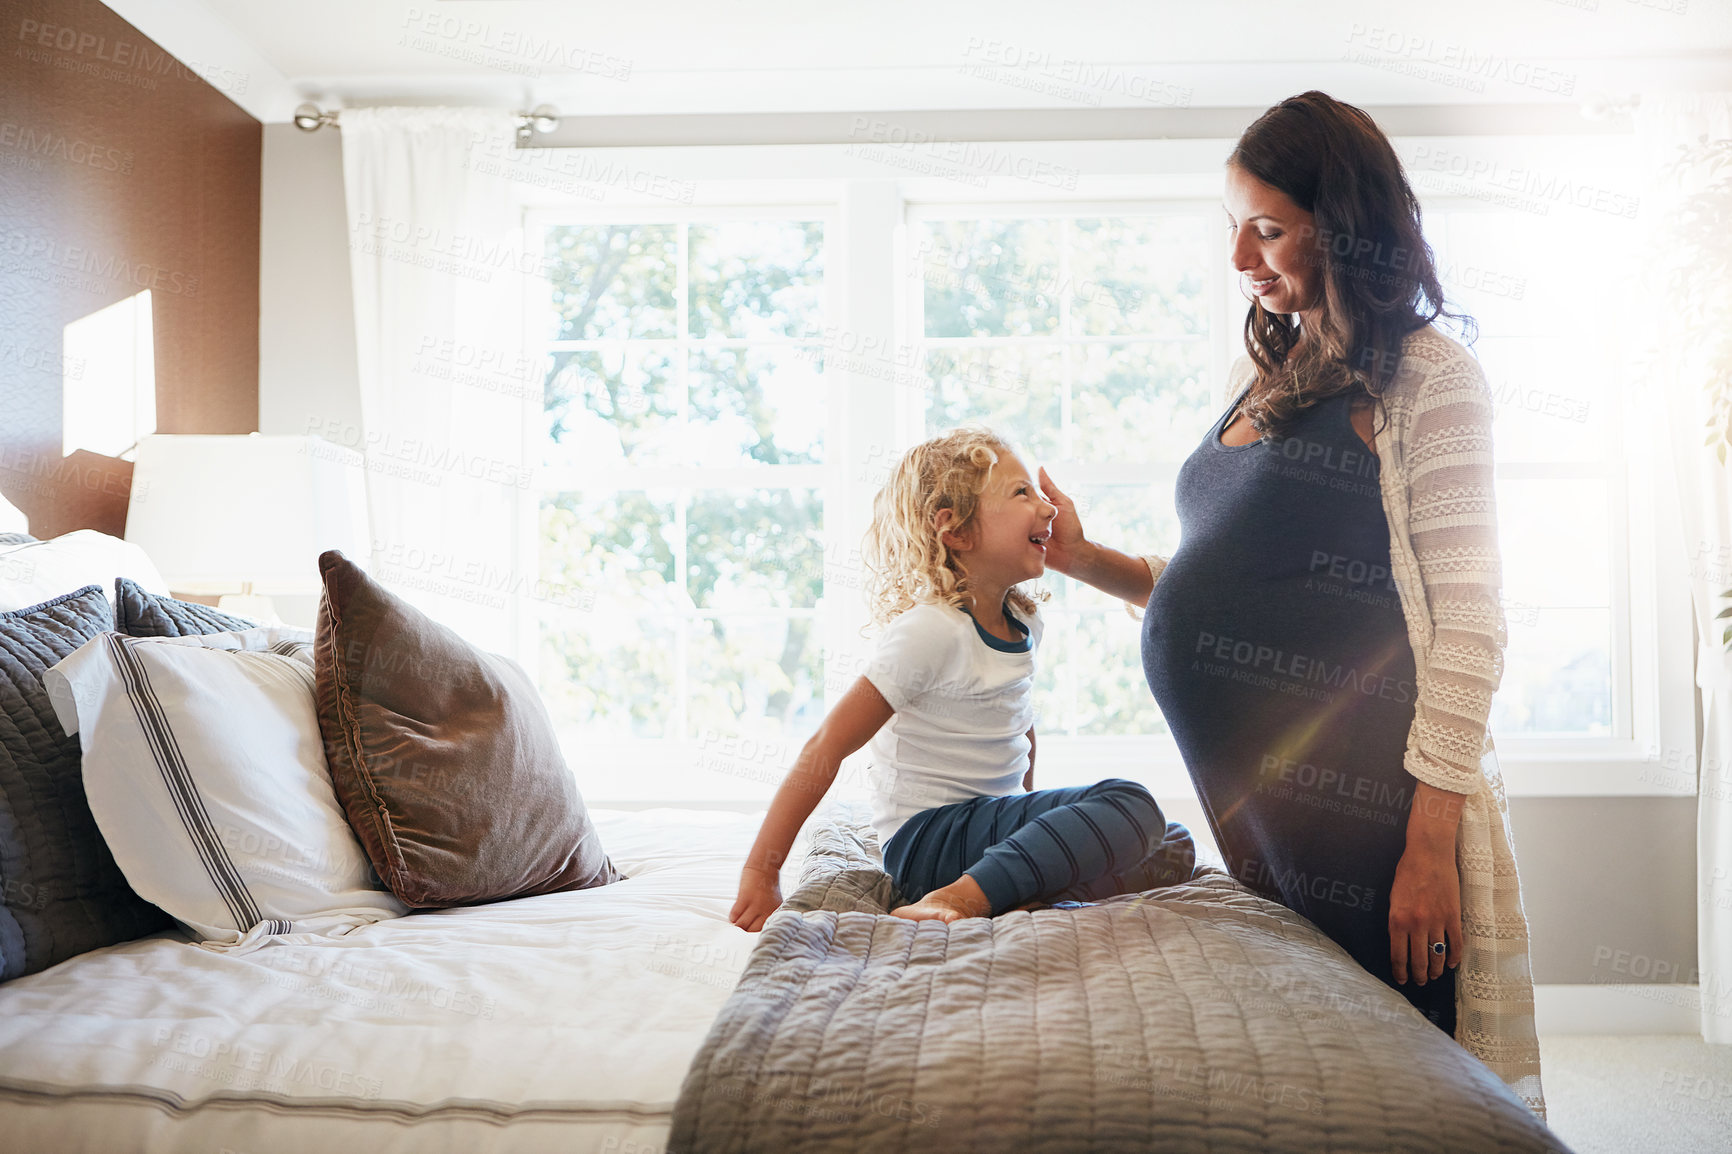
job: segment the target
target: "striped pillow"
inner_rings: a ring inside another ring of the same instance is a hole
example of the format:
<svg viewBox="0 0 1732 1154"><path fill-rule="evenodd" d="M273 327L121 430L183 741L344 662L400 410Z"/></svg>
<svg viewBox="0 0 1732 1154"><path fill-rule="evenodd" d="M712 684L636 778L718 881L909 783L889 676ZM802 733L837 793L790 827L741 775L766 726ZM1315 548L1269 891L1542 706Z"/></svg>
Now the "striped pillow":
<svg viewBox="0 0 1732 1154"><path fill-rule="evenodd" d="M85 790L98 826L126 878L140 895L166 910L207 942L250 947L276 934L336 934L406 912L404 906L381 888L337 803L325 765L316 713L309 633L280 626L175 638L131 638L111 632L101 634L47 672L44 680L64 729L81 736Z"/></svg>

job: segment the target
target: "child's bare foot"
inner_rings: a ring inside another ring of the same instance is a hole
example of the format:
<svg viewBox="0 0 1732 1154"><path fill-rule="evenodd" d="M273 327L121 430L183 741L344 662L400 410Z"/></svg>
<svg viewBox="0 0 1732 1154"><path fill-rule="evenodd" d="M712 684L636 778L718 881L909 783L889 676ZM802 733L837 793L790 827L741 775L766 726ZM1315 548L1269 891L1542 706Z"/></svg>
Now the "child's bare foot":
<svg viewBox="0 0 1732 1154"><path fill-rule="evenodd" d="M990 904L983 891L971 877L965 874L958 881L931 892L919 901L890 911L895 916L913 920L926 920L933 919L949 922L970 918L990 916Z"/></svg>

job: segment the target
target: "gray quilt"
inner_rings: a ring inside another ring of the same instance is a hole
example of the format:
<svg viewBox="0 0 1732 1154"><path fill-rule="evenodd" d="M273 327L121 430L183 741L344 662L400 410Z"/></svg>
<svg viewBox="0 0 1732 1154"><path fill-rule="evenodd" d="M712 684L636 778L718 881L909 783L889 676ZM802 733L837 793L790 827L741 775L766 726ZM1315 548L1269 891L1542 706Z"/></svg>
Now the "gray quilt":
<svg viewBox="0 0 1732 1154"><path fill-rule="evenodd" d="M819 825L801 884L769 922L684 1081L667 1149L671 1154L919 1151L1076 1154L1095 1151L1367 1151L1568 1151L1493 1074L1297 914L1252 894L1219 869L1202 866L1191 882L1078 909L1044 909L947 924L885 917L895 897L869 830L844 819Z"/></svg>

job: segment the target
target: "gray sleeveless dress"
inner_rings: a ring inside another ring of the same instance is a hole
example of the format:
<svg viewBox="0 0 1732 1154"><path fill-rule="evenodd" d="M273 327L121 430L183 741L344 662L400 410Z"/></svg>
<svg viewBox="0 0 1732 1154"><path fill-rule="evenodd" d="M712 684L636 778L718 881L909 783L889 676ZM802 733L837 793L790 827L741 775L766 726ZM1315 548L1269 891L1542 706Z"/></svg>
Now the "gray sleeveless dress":
<svg viewBox="0 0 1732 1154"><path fill-rule="evenodd" d="M1389 532L1380 497L1378 461L1350 425L1351 393L1328 398L1304 410L1281 441L1227 447L1219 439L1243 392L1183 465L1176 486L1181 543L1156 583L1143 621L1142 652L1147 682L1173 734L1230 871L1247 886L1307 917L1373 974L1394 986L1389 956L1389 890L1405 844L1406 821L1416 782L1401 765L1415 709L1415 664L1389 563ZM1441 1029L1454 1034L1454 972L1446 969L1440 981L1394 987Z"/></svg>

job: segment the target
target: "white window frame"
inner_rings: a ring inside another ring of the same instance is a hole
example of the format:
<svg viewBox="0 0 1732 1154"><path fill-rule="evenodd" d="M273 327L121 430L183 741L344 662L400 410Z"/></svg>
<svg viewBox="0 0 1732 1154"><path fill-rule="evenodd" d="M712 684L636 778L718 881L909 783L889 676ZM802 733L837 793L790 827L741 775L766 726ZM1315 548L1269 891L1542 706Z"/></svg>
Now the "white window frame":
<svg viewBox="0 0 1732 1154"><path fill-rule="evenodd" d="M628 484L606 469L537 468L536 483L525 490L522 571L539 573L539 508L544 495L569 491L674 491L686 500L695 490L732 488L811 489L820 493L826 513L841 491L842 469L829 450L837 424L834 386L827 397L824 462L818 464L723 467L634 466ZM568 225L703 223L717 221L818 221L824 225L824 324L832 326L838 307L838 286L832 271L836 257L837 207L834 203L595 207L578 202L566 207L526 208L523 221L527 251L542 252L548 229ZM706 740L686 738L590 741L577 732L560 734L572 764L631 765L666 777L691 771L703 755ZM763 347L805 348L820 345L822 339L685 337L550 341L544 330L546 282L536 284L537 299L525 311L524 347L538 357L547 352L656 345L685 351L696 348ZM727 610L695 608L679 616L682 623L720 617L811 618L817 622L821 638L829 627L827 597L814 608ZM541 659L539 625L534 614L524 614L522 646L528 668L538 680ZM542 408L531 405L525 413L525 460L542 461ZM687 660L685 632L682 628L675 690L680 730L684 730ZM677 333L689 331L689 294L681 290L676 297ZM689 275L688 251L682 238L677 283L683 290ZM683 576L687 565L683 530L675 554L676 572ZM675 359L681 377L688 371L683 357Z"/></svg>

